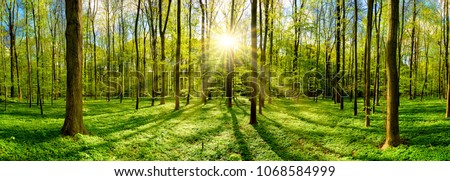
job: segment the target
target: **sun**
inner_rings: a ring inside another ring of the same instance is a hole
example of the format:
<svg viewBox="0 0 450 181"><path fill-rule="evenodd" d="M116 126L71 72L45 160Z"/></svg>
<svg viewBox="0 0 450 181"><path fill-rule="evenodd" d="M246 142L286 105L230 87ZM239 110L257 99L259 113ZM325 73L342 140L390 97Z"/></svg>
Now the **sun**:
<svg viewBox="0 0 450 181"><path fill-rule="evenodd" d="M223 34L219 36L218 41L218 42L222 47L227 48L236 48L238 45L238 41L236 37L232 35L228 34Z"/></svg>

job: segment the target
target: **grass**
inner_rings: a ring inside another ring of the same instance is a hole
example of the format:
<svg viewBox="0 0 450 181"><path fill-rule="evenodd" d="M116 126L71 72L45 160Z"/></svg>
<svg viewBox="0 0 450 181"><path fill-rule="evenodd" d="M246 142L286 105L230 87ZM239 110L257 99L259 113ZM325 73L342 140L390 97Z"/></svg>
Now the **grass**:
<svg viewBox="0 0 450 181"><path fill-rule="evenodd" d="M133 100L126 100L121 105L116 99L108 103L103 100L86 100L84 107L84 122L90 134L71 137L63 137L59 133L64 121L64 100L57 100L52 107L47 100L44 110L45 115L41 116L37 107L30 108L24 103L9 103L7 112L0 112L0 160L450 160L450 121L444 118L445 108L445 101L430 98L422 102L402 99L400 111L400 133L406 144L382 151L378 148L384 141L384 104L378 107L376 113L371 116L371 128L364 127L364 115L361 109L357 117L353 116L352 105L348 100L344 111L339 110L339 106L328 100L320 100L316 103L308 99L291 100L285 99L275 99L273 104L266 104L263 115L258 115L258 124L253 126L248 124L249 118L249 101L242 99L236 100L232 109L226 107L224 99L214 99L204 106L197 98L188 106L182 106L179 111L173 111L174 103L170 101L164 105L150 106L149 100L142 100L141 109L135 110ZM363 108L361 100L359 107Z"/></svg>

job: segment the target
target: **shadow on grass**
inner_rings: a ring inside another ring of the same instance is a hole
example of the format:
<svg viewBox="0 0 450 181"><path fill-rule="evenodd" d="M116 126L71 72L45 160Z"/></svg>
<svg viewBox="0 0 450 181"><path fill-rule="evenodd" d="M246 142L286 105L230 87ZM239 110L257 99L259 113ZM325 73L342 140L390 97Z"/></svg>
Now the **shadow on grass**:
<svg viewBox="0 0 450 181"><path fill-rule="evenodd" d="M236 114L232 108L227 108L230 115L231 115L233 128L233 133L237 141L237 143L239 146L239 150L242 157L244 161L249 161L253 160L253 158L249 150L249 148L246 142L243 134L240 130L239 122L237 118Z"/></svg>

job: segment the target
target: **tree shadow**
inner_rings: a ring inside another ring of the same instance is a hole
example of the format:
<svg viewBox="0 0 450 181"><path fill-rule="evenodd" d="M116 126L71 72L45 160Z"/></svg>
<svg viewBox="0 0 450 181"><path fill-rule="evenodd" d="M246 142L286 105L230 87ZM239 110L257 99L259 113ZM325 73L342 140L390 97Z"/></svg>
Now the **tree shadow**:
<svg viewBox="0 0 450 181"><path fill-rule="evenodd" d="M237 143L239 147L239 151L244 161L249 161L253 160L253 157L249 150L249 148L244 136L244 135L240 130L239 122L235 113L233 109L232 111L232 108L228 108L228 111L231 116L232 121L233 133L236 139Z"/></svg>

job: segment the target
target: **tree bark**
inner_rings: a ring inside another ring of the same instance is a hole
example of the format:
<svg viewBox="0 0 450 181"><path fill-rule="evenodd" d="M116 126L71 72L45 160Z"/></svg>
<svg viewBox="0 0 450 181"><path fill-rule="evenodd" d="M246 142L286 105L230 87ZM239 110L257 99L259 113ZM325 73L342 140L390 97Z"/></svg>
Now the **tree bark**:
<svg viewBox="0 0 450 181"><path fill-rule="evenodd" d="M206 20L205 15L206 17L206 9L204 3L201 1L203 0L199 0L200 5L201 9L201 47L202 51L201 56L201 80L202 91L201 92L202 103L205 104L206 104L206 97L207 91L205 74L206 68L206 57L205 40Z"/></svg>
<svg viewBox="0 0 450 181"><path fill-rule="evenodd" d="M354 103L353 108L354 112L354 116L357 116L358 111L357 108L357 104L358 94L357 90L358 86L358 53L357 49L358 49L357 43L358 39L357 37L358 31L357 25L358 19L358 0L354 0L354 18L353 35L354 53L354 77L354 89L353 93L354 99Z"/></svg>
<svg viewBox="0 0 450 181"><path fill-rule="evenodd" d="M28 5L26 2L25 7L25 20L26 28L25 26L26 46L26 52L27 64L28 82L28 94L29 106L31 109L32 105L32 99L33 95L32 88L32 79L31 74L32 76L31 64L29 48L29 39L28 14Z"/></svg>
<svg viewBox="0 0 450 181"><path fill-rule="evenodd" d="M139 103L140 89L140 85L141 79L140 81L139 64L139 51L138 32L138 28L140 12L141 0L138 0L137 13L136 17L134 34L136 53L136 76L137 80L136 91L136 105L135 107L137 111L139 108Z"/></svg>
<svg viewBox="0 0 450 181"><path fill-rule="evenodd" d="M226 51L229 51L228 59L226 67L227 68L226 81L226 92L227 106L231 108L232 107L233 89L232 80L233 82L233 76L234 62L233 60L234 56L234 52L233 47ZM230 21L229 34L234 35L234 24L235 4L235 0L232 0L231 3L231 17Z"/></svg>
<svg viewBox="0 0 450 181"><path fill-rule="evenodd" d="M165 63L166 59L165 54L165 34L170 13L170 8L172 0L169 0L168 5L166 17L165 22L163 27L162 2L162 0L159 0L159 5L158 3L159 9L159 27L161 42L161 78L162 76L161 85L161 95L160 104L165 104Z"/></svg>
<svg viewBox="0 0 450 181"><path fill-rule="evenodd" d="M192 42L192 9L193 3L192 5L192 0L189 0L189 8L188 23L189 31L188 50L188 91L187 96L186 105L189 105L190 101L191 90L192 86L192 65L191 60Z"/></svg>
<svg viewBox="0 0 450 181"><path fill-rule="evenodd" d="M370 117L369 119L370 111L370 69L371 49L372 30L373 18L373 4L374 4L373 0L369 0L368 3L368 17L366 35L365 55L364 59L365 59L364 63L365 71L365 113L366 111L365 119L366 127L370 127Z"/></svg>
<svg viewBox="0 0 450 181"><path fill-rule="evenodd" d="M41 36L40 35L40 29L38 25L40 23L37 18L35 12L34 5L32 2L32 13L34 24L35 37L36 47L36 70L37 88L37 103L39 106L41 115L43 115L42 97L41 90L40 82L39 69L39 61L41 49L40 40Z"/></svg>
<svg viewBox="0 0 450 181"><path fill-rule="evenodd" d="M178 0L177 7L177 31L176 50L176 55L175 74L175 110L179 110L180 106L180 72L181 54L181 50L180 52L181 46L181 0Z"/></svg>
<svg viewBox="0 0 450 181"><path fill-rule="evenodd" d="M386 49L386 57L388 80L387 105L386 135L386 139L384 144L381 149L384 149L393 146L397 146L400 144L399 125L398 117L399 99L399 85L397 69L396 64L396 56L397 38L399 19L399 0L389 0L388 3L389 14L388 15L389 19L388 24L388 33Z"/></svg>
<svg viewBox="0 0 450 181"><path fill-rule="evenodd" d="M411 39L411 54L409 64L409 99L412 100L413 98L412 88L413 74L413 64L415 57L415 41L416 23L416 0L413 0L413 21Z"/></svg>
<svg viewBox="0 0 450 181"><path fill-rule="evenodd" d="M73 136L79 133L83 135L87 133L83 123L83 112L82 108L83 104L82 99L82 24L82 0L66 0L66 18L67 22L66 33L66 51L67 77L66 100L66 112L65 121L61 133L64 135L68 135Z"/></svg>
<svg viewBox="0 0 450 181"><path fill-rule="evenodd" d="M252 81L251 85L253 89L251 95L250 102L251 100L250 117L250 124L255 125L253 124L257 124L256 110L257 88L257 36L257 0L252 0L251 5L251 48L252 68Z"/></svg>

